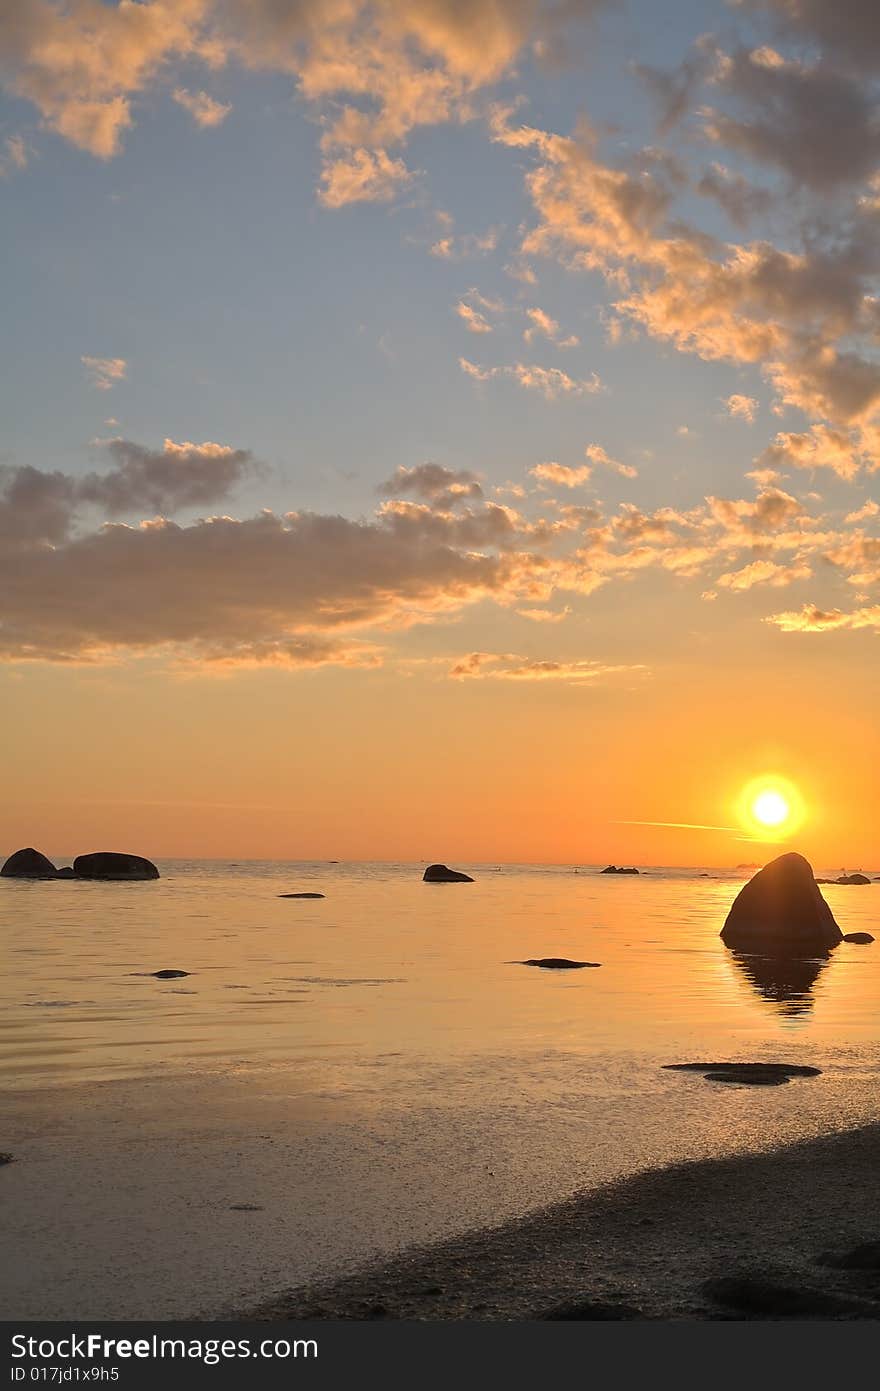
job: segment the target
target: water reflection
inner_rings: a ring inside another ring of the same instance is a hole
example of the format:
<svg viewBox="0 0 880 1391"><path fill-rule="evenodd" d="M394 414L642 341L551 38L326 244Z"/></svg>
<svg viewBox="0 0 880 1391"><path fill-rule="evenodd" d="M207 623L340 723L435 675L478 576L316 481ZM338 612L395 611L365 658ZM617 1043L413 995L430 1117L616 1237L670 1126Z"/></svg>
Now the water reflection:
<svg viewBox="0 0 880 1391"><path fill-rule="evenodd" d="M729 954L736 967L760 997L773 1005L781 1015L788 1017L806 1014L813 1008L813 990L820 976L831 960L831 951L806 957L780 956L765 956L730 949Z"/></svg>

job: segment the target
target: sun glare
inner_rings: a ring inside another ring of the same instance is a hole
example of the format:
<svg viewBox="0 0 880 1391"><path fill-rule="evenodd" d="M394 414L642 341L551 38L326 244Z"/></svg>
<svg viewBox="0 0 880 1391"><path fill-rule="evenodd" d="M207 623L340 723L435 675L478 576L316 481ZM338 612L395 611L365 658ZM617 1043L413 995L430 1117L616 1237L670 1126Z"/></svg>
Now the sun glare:
<svg viewBox="0 0 880 1391"><path fill-rule="evenodd" d="M771 789L760 793L752 803L751 811L756 820L766 827L778 827L786 821L790 814L790 807L785 797L779 792Z"/></svg>
<svg viewBox="0 0 880 1391"><path fill-rule="evenodd" d="M780 840L788 837L800 829L805 819L806 810L802 796L796 787L789 781L776 775L765 775L750 782L742 791L738 805L740 820L751 836L757 839L767 839Z"/></svg>

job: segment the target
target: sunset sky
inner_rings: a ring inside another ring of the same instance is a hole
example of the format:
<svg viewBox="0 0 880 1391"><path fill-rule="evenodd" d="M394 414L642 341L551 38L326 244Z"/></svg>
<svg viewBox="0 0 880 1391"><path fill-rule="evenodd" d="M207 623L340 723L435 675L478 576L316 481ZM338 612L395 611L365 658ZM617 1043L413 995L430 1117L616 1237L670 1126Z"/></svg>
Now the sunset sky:
<svg viewBox="0 0 880 1391"><path fill-rule="evenodd" d="M562 0L151 0L20 0L0 8L0 197L3 207L0 493L0 679L5 717L0 850L33 844L54 855L108 847L161 856L732 864L768 856L739 810L744 786L765 776L797 790L802 826L786 844L833 868L877 865L880 588L880 11L875 0Z"/></svg>

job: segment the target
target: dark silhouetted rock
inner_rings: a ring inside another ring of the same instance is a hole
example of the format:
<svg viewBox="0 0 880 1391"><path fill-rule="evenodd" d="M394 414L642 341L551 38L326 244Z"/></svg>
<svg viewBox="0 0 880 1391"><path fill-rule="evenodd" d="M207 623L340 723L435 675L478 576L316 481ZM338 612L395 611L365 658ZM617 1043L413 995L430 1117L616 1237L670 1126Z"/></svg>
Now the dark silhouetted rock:
<svg viewBox="0 0 880 1391"><path fill-rule="evenodd" d="M150 880L159 878L159 870L150 860L137 855L115 852L96 852L76 857L73 866L76 876L85 879L108 880Z"/></svg>
<svg viewBox="0 0 880 1391"><path fill-rule="evenodd" d="M831 1317L862 1313L876 1318L876 1307L872 1312L868 1302L806 1287L783 1285L761 1275L730 1275L707 1280L702 1287L703 1293L714 1302L736 1310L744 1315L761 1318L774 1317Z"/></svg>
<svg viewBox="0 0 880 1391"><path fill-rule="evenodd" d="M57 870L53 863L43 854L32 847L28 847L17 851L8 858L0 870L0 875L7 877L38 879L48 879L57 877Z"/></svg>
<svg viewBox="0 0 880 1391"><path fill-rule="evenodd" d="M796 853L787 853L770 862L741 888L730 909L720 936L728 946L759 952L788 952L792 954L834 946L842 940L842 934L814 879L812 868L804 857Z"/></svg>
<svg viewBox="0 0 880 1391"><path fill-rule="evenodd" d="M291 893L285 893L277 896L285 899L323 899L325 895L319 892L295 892Z"/></svg>
<svg viewBox="0 0 880 1391"><path fill-rule="evenodd" d="M856 1246L845 1253L825 1252L818 1259L818 1263L828 1267L847 1270L880 1271L880 1241L871 1241Z"/></svg>
<svg viewBox="0 0 880 1391"><path fill-rule="evenodd" d="M0 1152L0 1167L14 1162L14 1156L7 1152Z"/></svg>
<svg viewBox="0 0 880 1391"><path fill-rule="evenodd" d="M186 971L175 969L164 969L149 974L158 979L175 979L187 977L192 973Z"/></svg>
<svg viewBox="0 0 880 1391"><path fill-rule="evenodd" d="M621 875L639 875L639 868L631 867L618 867L612 864L600 871L601 874L612 875L612 874Z"/></svg>
<svg viewBox="0 0 880 1391"><path fill-rule="evenodd" d="M810 1066L779 1063L726 1061L722 1062L703 1062L663 1065L666 1070L701 1072L706 1080L717 1082L767 1086L783 1085L793 1077L819 1076L822 1070Z"/></svg>
<svg viewBox="0 0 880 1391"><path fill-rule="evenodd" d="M57 872L56 877L60 879L74 879L78 877L73 867L69 866L61 867Z"/></svg>
<svg viewBox="0 0 880 1391"><path fill-rule="evenodd" d="M842 941L855 944L871 944L875 939L871 934L866 932L852 932L854 933L844 934Z"/></svg>
<svg viewBox="0 0 880 1391"><path fill-rule="evenodd" d="M842 875L832 882L841 885L861 885L870 884L871 881L869 877L861 873L855 873L851 874L846 874Z"/></svg>
<svg viewBox="0 0 880 1391"><path fill-rule="evenodd" d="M645 1319L647 1316L639 1309L633 1306L593 1300L583 1300L559 1305L536 1315L539 1320L568 1321L613 1321Z"/></svg>
<svg viewBox="0 0 880 1391"><path fill-rule="evenodd" d="M563 958L545 958L541 959L530 959L517 963L547 969L580 969L588 967L597 968L601 963L571 960Z"/></svg>
<svg viewBox="0 0 880 1391"><path fill-rule="evenodd" d="M427 867L423 876L423 882L436 883L474 882L471 877L461 872L453 870L442 864L434 864Z"/></svg>

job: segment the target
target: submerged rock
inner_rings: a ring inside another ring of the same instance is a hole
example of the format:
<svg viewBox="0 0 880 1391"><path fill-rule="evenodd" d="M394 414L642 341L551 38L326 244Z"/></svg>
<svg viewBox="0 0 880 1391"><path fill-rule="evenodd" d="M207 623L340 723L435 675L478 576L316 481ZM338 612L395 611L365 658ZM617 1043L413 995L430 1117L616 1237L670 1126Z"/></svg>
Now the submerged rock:
<svg viewBox="0 0 880 1391"><path fill-rule="evenodd" d="M600 871L601 874L632 875L638 875L640 871L634 867L618 867L611 864Z"/></svg>
<svg viewBox="0 0 880 1391"><path fill-rule="evenodd" d="M97 852L79 856L75 859L73 868L76 876L81 878L103 880L148 880L160 878L159 871L151 861L138 855L116 852Z"/></svg>
<svg viewBox="0 0 880 1391"><path fill-rule="evenodd" d="M288 899L322 899L326 896L320 892L294 892L290 893L285 893L278 895L279 898Z"/></svg>
<svg viewBox="0 0 880 1391"><path fill-rule="evenodd" d="M869 877L861 873L854 873L850 874L844 874L832 882L841 885L860 885L869 884L871 881Z"/></svg>
<svg viewBox="0 0 880 1391"><path fill-rule="evenodd" d="M187 977L191 974L187 971L176 969L164 969L149 974L158 979L175 979Z"/></svg>
<svg viewBox="0 0 880 1391"><path fill-rule="evenodd" d="M46 856L32 847L19 849L9 857L0 870L0 875L7 877L42 879L56 878L57 873L56 867Z"/></svg>
<svg viewBox="0 0 880 1391"><path fill-rule="evenodd" d="M427 867L423 875L423 881L431 883L474 882L471 876L458 871L453 870L442 864L433 864Z"/></svg>
<svg viewBox="0 0 880 1391"><path fill-rule="evenodd" d="M72 866L66 866L59 869L56 874L56 877L60 879L74 879L78 877Z"/></svg>
<svg viewBox="0 0 880 1391"><path fill-rule="evenodd" d="M797 953L834 946L842 940L842 933L817 885L809 862L798 853L787 853L769 863L744 885L734 900L721 933L722 940L729 946L747 950Z"/></svg>
<svg viewBox="0 0 880 1391"><path fill-rule="evenodd" d="M844 934L842 941L855 944L870 944L875 940L871 933L864 932L852 932L854 933Z"/></svg>
<svg viewBox="0 0 880 1391"><path fill-rule="evenodd" d="M530 959L517 963L546 969L578 969L590 967L594 968L599 967L601 963L574 960L562 958L543 958L541 959Z"/></svg>
<svg viewBox="0 0 880 1391"><path fill-rule="evenodd" d="M710 1081L764 1086L785 1084L793 1077L803 1077L821 1075L821 1069L810 1066L780 1063L723 1061L670 1064L664 1065L665 1070L701 1072L705 1079Z"/></svg>

